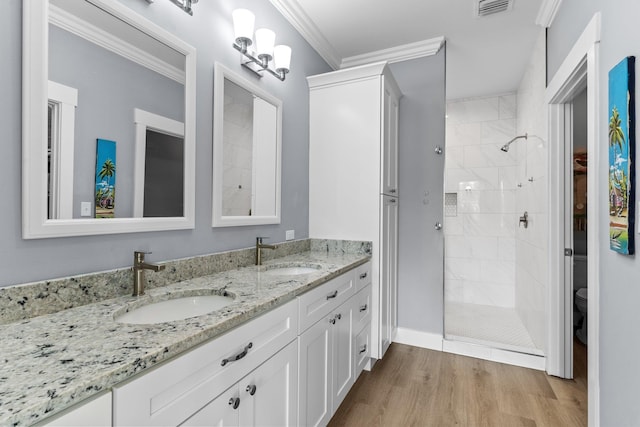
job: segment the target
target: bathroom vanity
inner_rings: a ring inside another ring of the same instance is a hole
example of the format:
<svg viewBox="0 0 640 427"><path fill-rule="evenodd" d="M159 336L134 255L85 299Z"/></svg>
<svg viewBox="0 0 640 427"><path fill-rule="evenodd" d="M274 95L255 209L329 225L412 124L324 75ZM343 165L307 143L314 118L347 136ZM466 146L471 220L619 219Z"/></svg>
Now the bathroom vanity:
<svg viewBox="0 0 640 427"><path fill-rule="evenodd" d="M312 250L266 261L264 265L237 268L148 289L146 295L138 297L124 296L7 324L0 326L4 361L3 372L11 372L3 385L0 424L25 425L160 425L201 425L204 417L209 423L219 417L227 424L252 424L305 425L328 421L369 360L371 277L370 257L366 252L354 253L319 249L321 243ZM142 305L192 295L224 295L234 298L229 305L202 316L154 324L132 324L116 322L117 315ZM168 274L176 268L167 263Z"/></svg>

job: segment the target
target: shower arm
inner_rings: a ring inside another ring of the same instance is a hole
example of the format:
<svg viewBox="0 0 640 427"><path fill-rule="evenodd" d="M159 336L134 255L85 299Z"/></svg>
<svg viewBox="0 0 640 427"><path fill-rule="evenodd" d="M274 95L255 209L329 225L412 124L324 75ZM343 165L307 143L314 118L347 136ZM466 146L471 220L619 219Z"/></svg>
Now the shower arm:
<svg viewBox="0 0 640 427"><path fill-rule="evenodd" d="M501 150L505 152L506 152L509 150L509 146L514 142L519 139L528 139L528 134L526 133L523 135L517 136L512 139L501 147Z"/></svg>

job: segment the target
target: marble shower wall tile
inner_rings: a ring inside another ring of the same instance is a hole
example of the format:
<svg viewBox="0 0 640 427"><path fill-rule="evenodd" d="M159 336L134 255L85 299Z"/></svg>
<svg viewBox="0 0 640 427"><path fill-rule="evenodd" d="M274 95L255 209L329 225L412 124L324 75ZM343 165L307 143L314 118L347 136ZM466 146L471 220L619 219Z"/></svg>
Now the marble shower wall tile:
<svg viewBox="0 0 640 427"><path fill-rule="evenodd" d="M445 192L457 194L457 217L445 217L445 293L447 301L510 307L515 307L515 241L517 221L518 150L501 151L500 147L516 136L517 98L515 94L503 94L498 96L452 101L447 104L447 127L446 146L452 157L445 165Z"/></svg>

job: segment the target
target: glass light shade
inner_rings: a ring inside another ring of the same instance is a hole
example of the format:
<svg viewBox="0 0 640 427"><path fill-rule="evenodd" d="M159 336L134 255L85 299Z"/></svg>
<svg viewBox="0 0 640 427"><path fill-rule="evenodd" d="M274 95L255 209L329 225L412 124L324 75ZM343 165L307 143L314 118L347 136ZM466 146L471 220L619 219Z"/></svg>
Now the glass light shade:
<svg viewBox="0 0 640 427"><path fill-rule="evenodd" d="M290 68L291 55L292 51L290 47L286 45L279 45L274 47L274 66L277 71L284 70L282 71L289 72Z"/></svg>
<svg viewBox="0 0 640 427"><path fill-rule="evenodd" d="M275 33L271 30L265 28L261 28L255 31L256 45L256 52L258 56L263 55L268 55L270 58L273 57L275 38Z"/></svg>
<svg viewBox="0 0 640 427"><path fill-rule="evenodd" d="M255 15L250 11L246 9L235 9L232 13L234 28L235 38L237 42L239 38L251 41L253 34L255 19Z"/></svg>

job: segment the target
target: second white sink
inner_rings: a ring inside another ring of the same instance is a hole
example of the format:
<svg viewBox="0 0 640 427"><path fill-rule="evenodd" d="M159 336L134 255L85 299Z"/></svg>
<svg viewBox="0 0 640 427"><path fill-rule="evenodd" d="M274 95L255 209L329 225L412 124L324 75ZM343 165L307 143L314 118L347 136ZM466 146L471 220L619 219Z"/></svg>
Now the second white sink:
<svg viewBox="0 0 640 427"><path fill-rule="evenodd" d="M264 273L276 275L300 275L313 273L318 271L321 267L317 265L270 265L265 267Z"/></svg>
<svg viewBox="0 0 640 427"><path fill-rule="evenodd" d="M232 303L234 298L228 296L214 295L199 295L197 296L188 296L150 303L129 311L115 314L114 318L118 323L139 324L154 324L185 319L202 315L207 314L220 309Z"/></svg>

